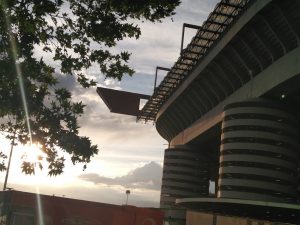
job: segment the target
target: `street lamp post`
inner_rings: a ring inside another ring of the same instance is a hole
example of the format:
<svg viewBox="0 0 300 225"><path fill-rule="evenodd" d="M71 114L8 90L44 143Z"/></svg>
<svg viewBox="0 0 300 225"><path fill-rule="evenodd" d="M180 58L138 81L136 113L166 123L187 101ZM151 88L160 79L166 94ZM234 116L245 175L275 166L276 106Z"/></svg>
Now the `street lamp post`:
<svg viewBox="0 0 300 225"><path fill-rule="evenodd" d="M11 161L13 150L15 143L15 134L16 136L15 132L14 135L11 145L10 153L9 157L8 162L6 173L5 179L3 187L3 191L5 191L7 188L7 183L9 172Z"/></svg>
<svg viewBox="0 0 300 225"><path fill-rule="evenodd" d="M130 192L130 190L126 190L126 206L128 203L128 199Z"/></svg>

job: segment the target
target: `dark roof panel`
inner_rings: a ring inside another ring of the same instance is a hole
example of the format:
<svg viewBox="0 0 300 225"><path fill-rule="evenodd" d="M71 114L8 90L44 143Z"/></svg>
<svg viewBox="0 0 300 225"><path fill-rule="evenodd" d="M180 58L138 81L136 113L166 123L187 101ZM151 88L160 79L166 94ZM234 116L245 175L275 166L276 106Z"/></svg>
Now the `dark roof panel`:
<svg viewBox="0 0 300 225"><path fill-rule="evenodd" d="M97 92L107 106L109 108L110 112L128 115L137 116L139 112L139 107L141 98L142 99L149 99L150 96L141 94L122 91L98 87Z"/></svg>

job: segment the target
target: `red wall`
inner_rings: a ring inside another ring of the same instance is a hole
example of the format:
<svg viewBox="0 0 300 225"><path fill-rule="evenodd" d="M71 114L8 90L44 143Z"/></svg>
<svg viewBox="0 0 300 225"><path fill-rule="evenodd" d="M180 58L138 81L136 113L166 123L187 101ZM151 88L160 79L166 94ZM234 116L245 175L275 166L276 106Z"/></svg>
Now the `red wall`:
<svg viewBox="0 0 300 225"><path fill-rule="evenodd" d="M12 211L30 211L34 212L37 224L38 207L37 200L39 196L41 202L44 221L44 225L120 225L163 225L163 213L157 209L140 208L132 206L122 206L107 204L85 201L60 197L43 195L37 195L32 193L28 193L15 191L11 191L11 196L9 202Z"/></svg>

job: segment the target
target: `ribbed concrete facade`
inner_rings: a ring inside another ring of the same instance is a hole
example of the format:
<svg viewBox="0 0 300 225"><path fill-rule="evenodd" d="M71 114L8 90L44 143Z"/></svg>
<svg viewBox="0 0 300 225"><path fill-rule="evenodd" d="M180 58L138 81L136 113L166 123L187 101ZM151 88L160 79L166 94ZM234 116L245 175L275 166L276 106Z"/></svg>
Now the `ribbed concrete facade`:
<svg viewBox="0 0 300 225"><path fill-rule="evenodd" d="M208 171L209 173L208 163L207 159L197 151L184 146L177 146L174 148L165 149L164 163L162 183L161 194L161 207L166 207L174 205L176 198L197 197L208 196L209 182L209 178Z"/></svg>
<svg viewBox="0 0 300 225"><path fill-rule="evenodd" d="M193 209L225 215L250 217L271 222L280 222L292 224L300 224L300 137L299 133L300 107L300 0L220 0L216 7L198 30L194 38L181 53L179 58L141 111L138 118L146 121L154 120L158 133L174 148L166 149L161 196L161 207L173 206L176 198L179 206L184 206ZM208 194L208 180L216 180L216 198L205 198ZM199 164L196 159L200 160L202 165L210 163L209 171L203 167L196 168ZM189 146L196 151L189 152L178 146ZM206 155L206 160L199 154Z"/></svg>
<svg viewBox="0 0 300 225"><path fill-rule="evenodd" d="M282 104L260 99L253 99L227 105L223 115L221 145L220 150L220 163L219 174L218 197L225 198L233 198L281 202L297 202L297 163L299 152L299 143L298 118L288 111Z"/></svg>

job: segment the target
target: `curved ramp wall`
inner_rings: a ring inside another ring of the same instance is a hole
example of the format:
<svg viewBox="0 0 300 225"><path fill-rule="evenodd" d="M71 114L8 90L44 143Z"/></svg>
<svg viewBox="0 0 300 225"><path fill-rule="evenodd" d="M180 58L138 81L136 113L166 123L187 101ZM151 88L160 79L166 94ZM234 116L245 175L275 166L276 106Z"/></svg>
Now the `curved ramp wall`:
<svg viewBox="0 0 300 225"><path fill-rule="evenodd" d="M297 202L297 161L299 154L299 143L298 118L285 107L282 104L260 99L253 99L246 101L227 105L223 114L222 131L220 151L220 163L219 174L218 197L225 198L234 198L267 201L284 202Z"/></svg>
<svg viewBox="0 0 300 225"><path fill-rule="evenodd" d="M197 197L201 197L208 196L209 186L209 171L207 159L200 154L196 151L192 149L188 148L184 146L175 146L174 148L170 148L165 150L161 194L161 207L169 207L174 205L177 198Z"/></svg>
<svg viewBox="0 0 300 225"><path fill-rule="evenodd" d="M298 199L298 204L300 204L300 161L299 159L298 166L298 171L297 169L298 172L297 177L298 179L297 178L298 183L297 187Z"/></svg>

